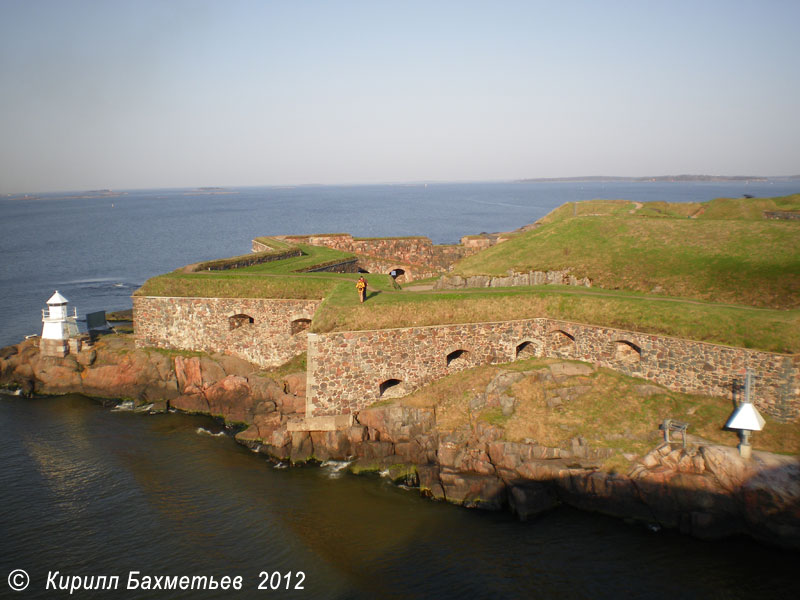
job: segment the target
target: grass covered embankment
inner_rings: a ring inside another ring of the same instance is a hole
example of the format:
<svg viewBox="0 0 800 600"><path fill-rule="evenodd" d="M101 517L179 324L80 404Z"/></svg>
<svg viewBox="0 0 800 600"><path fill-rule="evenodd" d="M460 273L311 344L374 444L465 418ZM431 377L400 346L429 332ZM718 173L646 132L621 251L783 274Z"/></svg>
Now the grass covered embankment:
<svg viewBox="0 0 800 600"><path fill-rule="evenodd" d="M224 270L194 270L190 268L183 268L150 279L133 294L137 296L246 298L315 299L326 297L340 282L342 276L332 273L302 274L307 270L316 266L353 258L352 254L326 248L299 244L293 247L302 251L301 255L249 266ZM259 254L255 253L201 264L235 264L239 261ZM281 253L291 248L288 244L275 240L283 245L277 250L260 254ZM358 275L343 275L349 279Z"/></svg>
<svg viewBox="0 0 800 600"><path fill-rule="evenodd" d="M721 344L785 353L800 353L800 310L785 311L706 303L637 295L630 293L557 286L540 286L528 288L483 289L452 292L398 292L386 288L373 291L365 304L360 304L350 286L342 286L333 290L316 314L311 329L316 332L375 329L475 322L488 322L545 317ZM370 283L379 277L368 276Z"/></svg>
<svg viewBox="0 0 800 600"><path fill-rule="evenodd" d="M540 220L541 226L458 262L452 272L464 276L476 275L505 276L509 271L524 272L568 269L577 277L589 277L595 287L650 293L715 302L774 308L800 308L800 221L765 219L764 211L800 211L799 194L782 198L762 199L720 199L701 204L637 203L625 201L592 201L566 204Z"/></svg>
<svg viewBox="0 0 800 600"><path fill-rule="evenodd" d="M303 255L225 271L188 272L180 270L150 279L135 295L210 297L326 298L312 321L312 332L378 329L474 322L488 322L544 317L782 353L800 353L800 221L770 221L763 219L763 210L800 210L800 194L788 198L720 200L700 204L636 203L624 201L593 201L564 205L541 220L542 226L456 263L456 272L506 275L509 270L541 270L570 268L575 275L586 274L594 279L594 289L556 286L474 289L443 292L397 290L389 276L369 274L369 301L360 305L354 286L358 274L302 273L311 267L353 257L350 253L298 243Z"/></svg>
<svg viewBox="0 0 800 600"><path fill-rule="evenodd" d="M505 441L522 442L527 440L549 447L569 446L570 440L580 436L592 447L610 448L616 451L607 467L626 465L622 452L642 456L664 437L654 426L668 417L690 423L688 433L712 442L732 446L738 443L738 433L722 429L733 409L730 399L673 392L644 380L626 376L608 369L597 369L578 363L574 373L553 377L547 372L564 373L557 367L565 362L553 359L529 359L506 364L476 367L442 378L395 402L407 406L436 408L437 426L441 432L450 432L465 427L473 427L481 421L503 428ZM800 454L800 430L795 424L778 422L768 415L764 415L768 425L752 437L754 449L786 454ZM500 409L473 402L476 395L484 392L496 376L504 372L523 372L528 375L513 384L504 393L514 398L514 412L506 417Z"/></svg>

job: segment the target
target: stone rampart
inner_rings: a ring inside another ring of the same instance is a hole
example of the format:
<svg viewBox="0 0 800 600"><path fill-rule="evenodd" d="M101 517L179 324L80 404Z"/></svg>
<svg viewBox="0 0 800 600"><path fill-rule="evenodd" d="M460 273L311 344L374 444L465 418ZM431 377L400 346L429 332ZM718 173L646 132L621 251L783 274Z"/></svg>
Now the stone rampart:
<svg viewBox="0 0 800 600"><path fill-rule="evenodd" d="M223 353L233 355L264 367L277 366L284 363L294 356L305 351L307 346L306 331L321 300L266 299L248 298L207 298L139 297L133 297L134 324L137 347L152 346L161 348Z"/></svg>
<svg viewBox="0 0 800 600"><path fill-rule="evenodd" d="M358 262L359 269L368 273L389 274L394 270L396 274L396 281L401 284L411 282L422 279L435 277L439 275L440 271L426 266L409 264L391 260L371 257L363 255L358 255Z"/></svg>
<svg viewBox="0 0 800 600"><path fill-rule="evenodd" d="M134 318L137 346L227 353L263 366L277 366L307 349L307 413L310 417L354 413L382 398L403 395L448 374L474 366L507 362L530 356L563 358L591 362L629 375L648 379L676 391L726 397L738 394L746 368L755 374L755 403L758 408L780 419L793 420L800 418L800 356L772 353L543 318L513 321L312 334L305 332L322 300L134 297Z"/></svg>
<svg viewBox="0 0 800 600"><path fill-rule="evenodd" d="M405 265L404 269L407 273L405 279L409 281L422 278L417 272L426 277L446 271L457 260L479 251L480 247L460 245L434 245L430 239L425 236L392 238L354 238L349 234L324 234L326 235L282 236L280 239L293 243L305 243L358 254L363 268L370 270L365 264L372 261L372 266L378 266L380 260L399 265ZM254 239L253 250L261 247Z"/></svg>
<svg viewBox="0 0 800 600"><path fill-rule="evenodd" d="M353 258L341 260L335 260L310 267L297 272L303 272L307 273L320 272L351 273L355 273L359 272L359 262L358 258L354 257Z"/></svg>
<svg viewBox="0 0 800 600"><path fill-rule="evenodd" d="M268 250L240 256L203 262L186 266L190 272L207 271L218 271L238 269L261 264L283 260L294 257L298 257L302 255L301 249L291 249L280 252Z"/></svg>
<svg viewBox="0 0 800 600"><path fill-rule="evenodd" d="M765 219L778 220L800 220L800 211L764 211L763 215Z"/></svg>
<svg viewBox="0 0 800 600"><path fill-rule="evenodd" d="M251 248L252 252L263 252L272 250L272 248L266 244L262 242L257 239L253 239L251 243Z"/></svg>
<svg viewBox="0 0 800 600"><path fill-rule="evenodd" d="M454 289L467 288L527 286L552 284L591 287L591 281L588 277L578 278L570 274L568 270L513 272L506 276L494 276L476 275L464 277L457 275L444 275L434 284L434 289Z"/></svg>
<svg viewBox="0 0 800 600"><path fill-rule="evenodd" d="M629 375L648 379L675 391L730 397L743 380L745 369L751 369L756 378L755 403L758 408L779 418L796 419L800 414L800 357L731 347L542 318L507 322L466 324L308 335L307 414L322 415L354 413L382 398L403 395L445 375L476 365L507 362L530 356L548 356L591 362Z"/></svg>

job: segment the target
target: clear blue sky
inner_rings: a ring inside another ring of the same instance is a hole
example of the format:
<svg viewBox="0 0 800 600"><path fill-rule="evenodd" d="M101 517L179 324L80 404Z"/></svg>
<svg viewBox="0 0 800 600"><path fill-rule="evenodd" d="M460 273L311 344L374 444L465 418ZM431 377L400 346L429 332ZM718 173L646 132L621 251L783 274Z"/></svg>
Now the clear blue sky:
<svg viewBox="0 0 800 600"><path fill-rule="evenodd" d="M800 173L800 1L492 1L334 1L0 0L0 193L111 188L488 180L584 175L735 174L791 175Z"/></svg>

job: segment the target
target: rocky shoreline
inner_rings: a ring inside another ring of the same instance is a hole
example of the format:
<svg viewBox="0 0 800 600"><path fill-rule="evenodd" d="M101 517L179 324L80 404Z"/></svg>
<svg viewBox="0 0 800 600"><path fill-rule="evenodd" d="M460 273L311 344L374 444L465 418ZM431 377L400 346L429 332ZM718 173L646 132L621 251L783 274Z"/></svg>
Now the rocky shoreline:
<svg viewBox="0 0 800 600"><path fill-rule="evenodd" d="M660 443L644 456L633 459L633 467L623 473L601 467L612 451L590 446L579 436L560 448L505 440L503 427L479 420L451 429L443 428L435 407L414 407L395 402L361 410L350 427L336 431L289 431L288 423L301 420L305 410L305 373L267 374L244 360L222 355L196 355L135 348L131 336L103 335L93 346L62 358L40 356L36 338L0 350L0 383L24 395L79 393L91 396L132 400L135 406L150 413L173 409L218 417L237 430L235 440L275 460L298 464L331 460L349 461L348 469L355 473L378 472L398 483L418 488L423 495L464 506L511 511L524 520L561 504L674 529L701 538L712 539L741 534L784 547L800 550L800 459L756 451L751 461L741 459L736 449L689 437L689 443ZM504 392L521 377L553 377L565 369L559 362L536 374L501 372L478 398L502 411L513 410L513 399Z"/></svg>

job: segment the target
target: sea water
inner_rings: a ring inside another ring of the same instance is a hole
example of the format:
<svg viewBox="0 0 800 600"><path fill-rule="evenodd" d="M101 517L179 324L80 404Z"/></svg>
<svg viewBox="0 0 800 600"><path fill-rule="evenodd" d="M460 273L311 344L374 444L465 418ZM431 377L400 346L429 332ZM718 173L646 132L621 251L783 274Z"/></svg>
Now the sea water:
<svg viewBox="0 0 800 600"><path fill-rule="evenodd" d="M69 595L46 590L48 574L120 576L120 590L97 591L80 597L115 598L263 597L280 592L257 589L274 572L294 587L303 572L303 589L279 593L302 598L755 598L794 597L799 588L794 572L799 555L743 539L706 542L602 516L561 508L521 524L508 514L463 509L423 499L378 477L356 477L343 472L337 462L320 468L280 468L237 444L217 421L177 414L145 415L116 410L80 396L31 399L0 395L0 597L47 598ZM130 293L149 276L200 260L247 252L252 236L286 233L348 232L358 236L423 234L438 243L455 242L464 234L513 229L533 221L563 202L601 197L637 200L701 201L721 196L781 195L799 191L786 184L474 184L239 189L230 194L203 194L188 190L130 192L118 197L1 199L1 345L40 331L40 309L56 287L83 313L130 307ZM242 576L242 591L124 591L127 576L135 570L146 576ZM12 595L5 578L19 568L31 576L26 591Z"/></svg>
<svg viewBox="0 0 800 600"><path fill-rule="evenodd" d="M522 523L507 514L465 509L421 498L416 491L399 489L378 476L355 476L338 471L339 465L282 469L238 444L212 419L177 414L149 415L111 411L97 402L76 395L54 398L0 397L0 598L52 598L46 589L48 574L120 576L120 589L93 592L96 598L261 597L275 592L258 590L262 572L304 577L303 588L282 595L301 598L667 598L789 598L797 591L796 572L798 554L764 546L745 539L705 542L594 514L563 508ZM242 592L124 592L129 572L153 576L242 576ZM5 578L14 569L25 569L32 582L20 596L10 595Z"/></svg>

